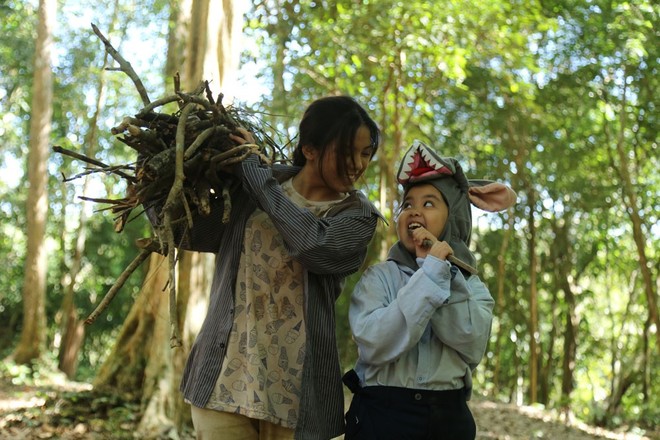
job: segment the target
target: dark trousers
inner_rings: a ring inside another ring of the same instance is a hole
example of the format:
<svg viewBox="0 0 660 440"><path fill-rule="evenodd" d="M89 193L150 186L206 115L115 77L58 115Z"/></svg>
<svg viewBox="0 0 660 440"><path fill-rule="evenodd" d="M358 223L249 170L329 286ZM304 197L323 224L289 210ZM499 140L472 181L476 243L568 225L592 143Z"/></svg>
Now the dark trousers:
<svg viewBox="0 0 660 440"><path fill-rule="evenodd" d="M345 440L474 440L476 435L475 421L467 404L464 390L433 391L381 386L373 386L358 389L355 393L346 416L346 427Z"/></svg>

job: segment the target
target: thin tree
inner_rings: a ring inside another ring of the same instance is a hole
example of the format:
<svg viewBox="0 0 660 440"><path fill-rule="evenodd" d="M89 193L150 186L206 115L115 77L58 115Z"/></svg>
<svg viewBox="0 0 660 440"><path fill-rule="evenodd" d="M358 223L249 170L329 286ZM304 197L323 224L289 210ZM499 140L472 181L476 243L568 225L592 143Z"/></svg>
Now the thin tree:
<svg viewBox="0 0 660 440"><path fill-rule="evenodd" d="M61 309L61 320L60 327L62 334L58 357L58 368L70 378L74 377L77 369L80 351L82 347L85 334L85 325L78 315L75 298L75 288L81 269L87 241L89 213L82 208L77 215L76 237L71 240L71 247L72 253L67 270L67 275L63 284L63 299ZM83 154L88 157L94 157L98 148L99 126L99 121L104 107L107 84L106 69L110 61L110 57L106 52L96 83L96 97L92 115L88 121L88 130L84 137L83 148ZM116 2L113 6L110 22L111 30L117 23L117 7ZM91 185L91 180L88 176L84 176L82 186L82 193L86 195Z"/></svg>
<svg viewBox="0 0 660 440"><path fill-rule="evenodd" d="M47 259L45 240L45 232L48 209L47 185L48 181L47 162L49 151L49 140L51 129L53 87L52 83L51 58L53 43L53 31L56 8L56 0L39 0L38 23L36 47L34 59L33 94L32 96L28 164L28 175L29 189L26 207L27 215L27 249L23 290L23 323L20 340L12 356L15 362L25 364L40 357L45 347L46 324L45 313Z"/></svg>

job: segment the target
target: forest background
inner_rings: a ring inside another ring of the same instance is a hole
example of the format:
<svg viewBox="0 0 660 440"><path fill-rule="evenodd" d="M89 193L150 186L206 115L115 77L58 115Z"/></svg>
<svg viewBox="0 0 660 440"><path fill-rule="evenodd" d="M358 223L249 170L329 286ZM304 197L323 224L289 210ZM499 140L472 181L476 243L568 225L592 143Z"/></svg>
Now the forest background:
<svg viewBox="0 0 660 440"><path fill-rule="evenodd" d="M182 363L204 314L211 256L183 253L177 267L180 318L185 346L170 350L166 262L155 254L133 274L98 320L89 326L82 323L138 253L134 240L152 235L144 216L136 216L121 233L114 232L112 214L79 197L122 198L126 182L98 172L67 182L63 180L84 172L85 164L51 151L55 145L113 164L132 163L136 153L111 135L111 128L144 106L128 75L105 67L116 66L89 25L94 22L133 67L154 99L173 93L173 73L181 71L188 91L201 79L211 80L211 88L250 113L284 146L293 138L303 108L315 98L331 94L349 94L365 105L383 130L383 144L365 179L364 189L390 222L378 229L365 265L381 260L395 239L392 219L398 193L394 174L405 147L416 138L461 161L469 177L507 181L519 194L518 204L505 213L475 216L473 242L481 273L497 303L488 354L475 373L475 393L484 398L521 405L539 404L595 425L651 432L660 425L660 324L658 310L660 230L660 160L657 125L659 75L658 4L650 0L509 1L269 0L251 2L203 0L0 1L0 134L2 141L0 196L0 252L7 267L0 274L0 373L14 383L33 383L58 369L70 380L93 383L97 389L116 389L137 402L144 432L163 422L180 431L190 425L176 390ZM337 306L337 330L343 369L350 368L356 356L346 318L348 297L358 274L350 278Z"/></svg>

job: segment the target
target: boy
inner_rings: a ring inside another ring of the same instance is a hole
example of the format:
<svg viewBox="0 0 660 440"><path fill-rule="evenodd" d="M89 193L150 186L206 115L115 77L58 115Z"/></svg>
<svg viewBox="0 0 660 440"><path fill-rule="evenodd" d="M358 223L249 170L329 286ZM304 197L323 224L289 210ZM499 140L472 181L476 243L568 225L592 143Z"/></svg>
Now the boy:
<svg viewBox="0 0 660 440"><path fill-rule="evenodd" d="M494 302L486 286L476 274L475 259L469 248L471 229L471 203L487 211L501 210L515 204L515 193L504 184L482 181L469 181L454 158L443 158L420 142L415 142L404 157L397 176L404 190L397 226L398 241L389 252L388 260L366 270L353 291L349 313L351 328L359 350L359 358L355 368L344 376L344 381L354 394L347 418L346 440L365 439L474 439L476 434L475 422L466 402L470 398L472 373L484 354L490 333Z"/></svg>

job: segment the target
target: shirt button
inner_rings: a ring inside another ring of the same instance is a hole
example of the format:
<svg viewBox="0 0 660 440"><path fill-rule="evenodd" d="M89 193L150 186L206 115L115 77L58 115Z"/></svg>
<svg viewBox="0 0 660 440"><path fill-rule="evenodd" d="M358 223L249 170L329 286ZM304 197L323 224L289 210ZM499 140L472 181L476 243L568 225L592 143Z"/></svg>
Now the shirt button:
<svg viewBox="0 0 660 440"><path fill-rule="evenodd" d="M416 393L415 392L414 399L418 401L422 399L422 397L420 393Z"/></svg>
<svg viewBox="0 0 660 440"><path fill-rule="evenodd" d="M420 382L420 384L423 380L423 376L422 378L421 376L417 378L418 382Z"/></svg>
<svg viewBox="0 0 660 440"><path fill-rule="evenodd" d="M222 342L219 346L219 348L224 349L225 348L225 344L223 343Z"/></svg>

